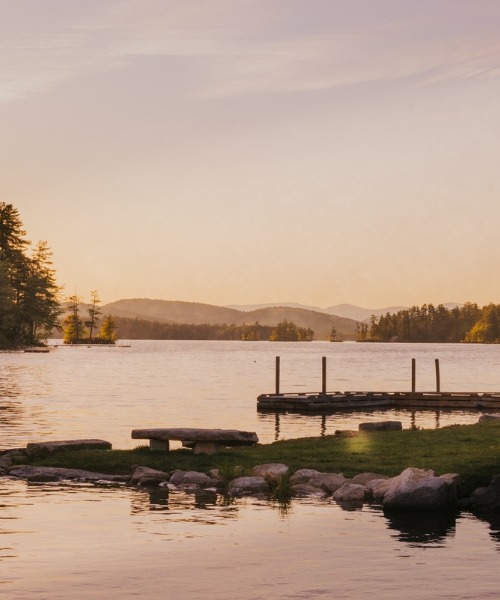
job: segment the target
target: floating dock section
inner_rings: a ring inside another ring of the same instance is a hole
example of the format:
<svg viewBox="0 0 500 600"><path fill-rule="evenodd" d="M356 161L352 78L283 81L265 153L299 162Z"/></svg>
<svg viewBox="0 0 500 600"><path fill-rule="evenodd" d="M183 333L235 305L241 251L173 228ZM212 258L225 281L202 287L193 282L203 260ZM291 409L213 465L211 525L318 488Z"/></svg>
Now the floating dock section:
<svg viewBox="0 0 500 600"><path fill-rule="evenodd" d="M276 357L276 393L260 394L257 399L257 409L261 412L270 412L283 411L310 414L323 414L334 413L338 411L386 408L445 409L457 409L500 410L500 392L441 392L440 387L439 360L435 360L436 370L436 392L416 392L415 359L412 359L412 391L402 392L348 391L326 392L326 357L322 358L322 391L306 393L280 393L280 357Z"/></svg>

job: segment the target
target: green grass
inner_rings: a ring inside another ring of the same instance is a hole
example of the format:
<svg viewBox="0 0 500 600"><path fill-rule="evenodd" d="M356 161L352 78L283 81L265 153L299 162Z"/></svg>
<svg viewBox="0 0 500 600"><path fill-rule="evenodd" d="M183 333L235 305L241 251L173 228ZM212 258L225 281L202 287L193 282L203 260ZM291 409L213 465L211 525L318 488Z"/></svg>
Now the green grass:
<svg viewBox="0 0 500 600"><path fill-rule="evenodd" d="M181 449L168 452L152 452L146 447L140 447L133 450L87 451L62 452L42 459L32 460L32 464L79 468L107 473L130 474L135 465L147 466L164 471L171 471L175 469L205 471L218 467L229 478L232 472L248 473L253 465L276 462L287 464L294 471L300 468L311 468L326 472L342 472L347 478L363 472L373 472L394 476L409 466L435 470L437 474L454 472L462 475L464 490L468 491L480 485L488 484L493 475L500 473L500 423L488 422L474 425L453 426L432 430L405 430L398 432L381 432L363 433L351 438L331 436L283 441L254 447L229 449L212 456L194 455L191 450Z"/></svg>

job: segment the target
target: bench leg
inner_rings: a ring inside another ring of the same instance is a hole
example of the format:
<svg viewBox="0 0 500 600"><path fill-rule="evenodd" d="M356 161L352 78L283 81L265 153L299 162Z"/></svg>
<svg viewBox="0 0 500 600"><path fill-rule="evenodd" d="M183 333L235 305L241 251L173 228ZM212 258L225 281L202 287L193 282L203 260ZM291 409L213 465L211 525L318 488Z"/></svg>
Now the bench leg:
<svg viewBox="0 0 500 600"><path fill-rule="evenodd" d="M151 438L150 441L150 450L153 451L169 451L169 441L161 440L153 438Z"/></svg>
<svg viewBox="0 0 500 600"><path fill-rule="evenodd" d="M194 454L201 454L212 455L216 453L218 449L219 445L213 442L196 442L194 446Z"/></svg>

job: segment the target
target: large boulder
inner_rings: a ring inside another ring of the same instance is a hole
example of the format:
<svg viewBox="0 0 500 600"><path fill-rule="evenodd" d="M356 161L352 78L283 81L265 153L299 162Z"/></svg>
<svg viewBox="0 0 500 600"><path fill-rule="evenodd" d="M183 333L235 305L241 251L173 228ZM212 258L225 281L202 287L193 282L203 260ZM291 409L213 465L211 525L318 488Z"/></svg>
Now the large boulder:
<svg viewBox="0 0 500 600"><path fill-rule="evenodd" d="M435 476L434 472L410 467L391 480L382 502L385 509L410 509L437 510L451 507L456 505L456 486L445 479Z"/></svg>
<svg viewBox="0 0 500 600"><path fill-rule="evenodd" d="M142 485L147 482L149 486L152 482L156 481L159 483L163 481L168 481L170 476L168 473L157 470L147 467L142 466L138 466L134 471L130 481L131 485Z"/></svg>
<svg viewBox="0 0 500 600"><path fill-rule="evenodd" d="M284 476L288 474L289 468L287 465L278 463L273 463L269 464L264 464L255 466L252 470L252 476L257 477L263 477L266 481L272 485L277 485Z"/></svg>
<svg viewBox="0 0 500 600"><path fill-rule="evenodd" d="M269 483L262 477L240 477L231 481L229 487L229 493L236 496L269 493L270 489Z"/></svg>
<svg viewBox="0 0 500 600"><path fill-rule="evenodd" d="M336 501L342 503L358 502L362 502L365 498L367 494L367 489L364 485L350 483L346 483L336 491L333 494L332 498Z"/></svg>
<svg viewBox="0 0 500 600"><path fill-rule="evenodd" d="M383 499L388 490L391 483L392 479L373 479L366 483L367 488L371 494L373 499L377 502L382 502Z"/></svg>
<svg viewBox="0 0 500 600"><path fill-rule="evenodd" d="M176 486L186 486L209 487L214 485L214 479L204 473L195 471L185 471L177 470L170 477L169 482Z"/></svg>
<svg viewBox="0 0 500 600"><path fill-rule="evenodd" d="M481 511L498 511L500 508L500 475L495 475L492 479L488 487L481 487L474 490L470 497L460 501L460 505Z"/></svg>

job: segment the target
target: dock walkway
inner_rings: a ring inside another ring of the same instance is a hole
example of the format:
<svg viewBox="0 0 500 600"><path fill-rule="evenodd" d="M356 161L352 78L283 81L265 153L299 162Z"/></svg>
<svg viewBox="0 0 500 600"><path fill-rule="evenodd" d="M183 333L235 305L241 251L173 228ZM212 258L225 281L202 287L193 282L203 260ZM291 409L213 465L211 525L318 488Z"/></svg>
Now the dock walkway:
<svg viewBox="0 0 500 600"><path fill-rule="evenodd" d="M260 394L257 399L257 409L262 412L287 411L310 413L322 413L371 408L375 409L389 407L397 408L440 409L491 409L500 411L500 393L454 392L385 392L363 391L344 391L346 392L294 393L282 393Z"/></svg>

